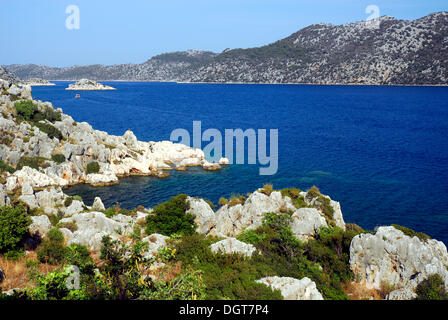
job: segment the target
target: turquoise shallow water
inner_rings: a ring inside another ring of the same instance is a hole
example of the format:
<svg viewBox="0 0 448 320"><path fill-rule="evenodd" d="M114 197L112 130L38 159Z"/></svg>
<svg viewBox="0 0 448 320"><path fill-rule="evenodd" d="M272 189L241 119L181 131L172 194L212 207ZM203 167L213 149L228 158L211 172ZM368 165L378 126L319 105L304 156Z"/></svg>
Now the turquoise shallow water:
<svg viewBox="0 0 448 320"><path fill-rule="evenodd" d="M216 202L220 196L229 196L233 193L245 194L268 182L273 183L275 188L294 187L305 189L315 184L326 194L341 202L345 220L373 230L375 226L396 223L425 232L448 244L448 87L314 86L284 85L236 85L104 82L116 87L116 91L81 92L81 98L75 100L73 92L64 90L68 82L58 82L56 87L33 87L33 97L52 102L56 107L60 107L77 121L88 121L94 128L121 136L129 127L140 140L168 140L173 129L184 128L191 132L193 120L202 121L203 130L210 128L224 129L275 128L279 129L279 169L277 175L260 177L257 165L232 165L218 172L205 172L199 169L191 169L187 172L173 172L170 178L135 177L122 179L119 185L100 188L76 186L66 190L70 194L80 194L88 203L99 195L108 206L118 202L121 206L129 208L139 205L152 206L180 193L204 197Z"/></svg>

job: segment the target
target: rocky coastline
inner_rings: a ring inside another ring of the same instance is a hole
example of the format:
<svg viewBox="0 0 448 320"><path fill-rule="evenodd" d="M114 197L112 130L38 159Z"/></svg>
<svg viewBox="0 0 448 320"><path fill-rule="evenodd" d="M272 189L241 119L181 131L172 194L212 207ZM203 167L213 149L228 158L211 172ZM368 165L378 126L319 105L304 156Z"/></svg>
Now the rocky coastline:
<svg viewBox="0 0 448 320"><path fill-rule="evenodd" d="M190 148L181 144L176 144L169 141L153 142L139 142L131 130L126 131L123 136L114 136L102 131L95 130L86 122L77 123L71 116L63 113L61 109L55 109L51 103L32 100L31 93L31 87L26 85L21 88L0 79L0 88L3 93L0 97L2 116L0 120L0 129L8 139L8 143L0 144L0 158L10 166L15 167L22 161L34 159L39 162L39 166L24 166L12 173L6 172L5 178L7 192L11 193L20 188L26 181L34 188L41 188L49 186L60 186L64 187L82 183L101 186L119 183L119 177L134 175L143 175L161 177L168 177L170 169L185 170L190 166L200 166L205 170L220 170L222 165L229 162L222 158L220 163L211 163L206 160L202 150ZM53 122L46 120L38 121L45 124L45 130L41 131L42 125L31 121L16 122L17 113L14 104L23 101L27 101L36 113L53 113L57 119ZM51 134L44 132L51 129Z"/></svg>
<svg viewBox="0 0 448 320"><path fill-rule="evenodd" d="M180 195L165 203L153 208L139 207L133 210L125 210L118 207L106 208L98 196L90 206L79 197L70 197L63 192L62 187L80 183L87 183L98 186L119 182L119 177L131 175L151 175L165 178L170 170L185 170L190 166L200 166L206 170L218 170L229 161L223 158L217 163L209 163L201 150L170 142L142 142L129 130L122 136L114 136L94 129L86 122L79 123L48 102L32 100L30 85L19 86L6 80L0 80L0 129L2 141L0 145L1 172L0 195L0 208L25 208L30 220L25 240L25 257L31 257L35 249L52 240L56 231L62 234L61 242L68 247L84 246L88 255L99 258L109 240L116 241L116 246L144 243L144 250L139 263L139 283L171 283L161 276L164 269L172 270L189 261L191 267L201 265L211 269L205 276L207 280L230 263L246 263L245 268L254 272L249 279L237 278L246 286L286 300L317 300L343 298L406 300L415 299L422 283L435 276L448 288L448 253L445 244L430 237L399 226L382 226L373 231L368 231L344 221L340 203L323 194L315 187L305 191L293 188L276 190L270 185L266 185L245 196L235 196L228 200L222 198L217 206L204 199ZM23 292L36 295L35 291L24 287L6 288L1 296L14 297ZM216 296L213 290L206 298L253 297L243 295L240 290ZM0 269L0 286L8 282L13 271ZM342 286L351 286L368 293L362 297ZM98 266L92 277L103 279ZM173 221L165 221L163 215L173 215ZM196 244L204 247L195 256ZM151 296L160 294L161 290L150 291ZM251 270L262 264L262 272ZM219 280L214 279L205 284L211 286ZM171 224L184 219L175 229ZM215 259L217 264L210 267L210 259ZM232 271L233 276L244 277L240 273ZM305 271L297 272L297 264ZM219 261L226 262L217 268ZM41 260L48 263L46 255ZM178 234L183 229L187 234ZM278 268L278 259L283 259Z"/></svg>

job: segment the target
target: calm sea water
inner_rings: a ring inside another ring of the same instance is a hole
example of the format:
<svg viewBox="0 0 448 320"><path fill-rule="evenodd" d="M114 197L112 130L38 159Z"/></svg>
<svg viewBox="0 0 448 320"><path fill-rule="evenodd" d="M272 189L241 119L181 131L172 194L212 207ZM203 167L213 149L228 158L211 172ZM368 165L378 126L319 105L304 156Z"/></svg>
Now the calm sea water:
<svg viewBox="0 0 448 320"><path fill-rule="evenodd" d="M277 175L260 177L257 165L232 165L218 172L205 172L199 169L192 169L187 172L172 172L171 178L161 180L150 177L136 177L121 179L120 185L98 188L87 186L76 186L67 190L68 194L80 194L88 204L99 195L107 207L117 202L123 207L130 208L140 205L150 207L180 193L207 198L215 202L222 196L228 197L234 193L245 194L269 182L276 188L297 187L304 189L316 184L322 192L341 202L345 220L369 229L379 225L400 224L426 233L448 244L448 88L432 87L325 86L273 85L239 85L109 82L117 91L81 92L81 98L74 99L75 92L64 90L68 82L58 82L56 87L33 87L33 96L38 99L51 102L78 121L87 121L95 128L120 136L130 127L140 140L168 140L173 129L184 128L192 132L192 121L201 120L203 129L211 128L224 129L279 128L279 169Z"/></svg>

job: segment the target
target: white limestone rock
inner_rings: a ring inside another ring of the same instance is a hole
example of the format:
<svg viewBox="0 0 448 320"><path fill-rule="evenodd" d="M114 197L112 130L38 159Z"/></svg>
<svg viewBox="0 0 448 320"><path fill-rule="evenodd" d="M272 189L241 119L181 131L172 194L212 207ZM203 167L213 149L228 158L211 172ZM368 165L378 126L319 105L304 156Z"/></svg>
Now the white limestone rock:
<svg viewBox="0 0 448 320"><path fill-rule="evenodd" d="M118 239L120 235L128 235L132 230L132 225L128 222L133 219L126 216L126 218L119 215L113 219L107 217L101 212L81 212L83 213L76 214L69 218L64 218L59 221L62 223L76 223L78 230L74 232L67 244L69 245L75 243L87 246L91 251L99 251L101 248L101 241L104 235L109 235L113 239Z"/></svg>
<svg viewBox="0 0 448 320"><path fill-rule="evenodd" d="M448 255L446 246L441 242L433 239L425 240L421 240L415 236L411 238L392 226L387 227L379 227L375 234L362 234L353 238L350 248L350 266L357 280L365 285L369 288L380 289L385 285L393 287L400 291L391 294L391 298L395 298L399 297L403 298L413 296L408 292L414 292L418 284L431 275L437 274L441 276L447 287L448 285Z"/></svg>
<svg viewBox="0 0 448 320"><path fill-rule="evenodd" d="M215 214L217 223L215 230L216 233L226 236L232 237L237 235L245 229L255 229L262 225L262 221L266 213L278 213L282 212L295 211L296 209L289 197L283 197L280 192L276 191L273 192L268 196L260 192L256 191L249 196L243 205L239 204L231 207L227 205L222 206Z"/></svg>
<svg viewBox="0 0 448 320"><path fill-rule="evenodd" d="M27 181L31 187L36 188L40 188L48 186L55 185L55 181L51 178L35 169L26 166L16 172L7 178L6 188L7 187L7 192L11 192L19 188Z"/></svg>
<svg viewBox="0 0 448 320"><path fill-rule="evenodd" d="M234 238L228 238L217 242L211 245L211 250L213 253L232 254L236 253L242 255L246 257L251 257L256 250L256 249L253 245L245 243Z"/></svg>
<svg viewBox="0 0 448 320"><path fill-rule="evenodd" d="M47 232L52 228L51 223L49 219L46 215L41 215L39 216L31 216L32 223L29 227L29 230L30 234L34 235L38 233L41 236L45 236Z"/></svg>
<svg viewBox="0 0 448 320"><path fill-rule="evenodd" d="M168 237L160 234L154 233L142 239L142 241L148 243L148 248L143 256L148 259L153 258L155 257L157 253L160 248L166 247L167 243L166 244L166 240L170 238Z"/></svg>
<svg viewBox="0 0 448 320"><path fill-rule="evenodd" d="M100 197L95 197L93 204L91 208L92 210L97 211L105 211L105 207Z"/></svg>
<svg viewBox="0 0 448 320"><path fill-rule="evenodd" d="M256 282L264 284L274 289L280 290L284 300L323 300L323 296L321 294L317 289L316 285L313 281L306 277L305 277L300 280L294 278L288 277L282 277L275 276L271 277L268 277L257 280Z"/></svg>
<svg viewBox="0 0 448 320"><path fill-rule="evenodd" d="M189 203L189 210L186 212L195 216L195 222L197 225L196 232L207 235L216 225L216 219L215 214L208 203L202 199L189 197L186 199Z"/></svg>
<svg viewBox="0 0 448 320"><path fill-rule="evenodd" d="M301 208L296 210L291 217L292 218L291 227L293 234L302 241L306 242L319 232L322 227L328 227L325 219L321 213L317 209L313 208Z"/></svg>

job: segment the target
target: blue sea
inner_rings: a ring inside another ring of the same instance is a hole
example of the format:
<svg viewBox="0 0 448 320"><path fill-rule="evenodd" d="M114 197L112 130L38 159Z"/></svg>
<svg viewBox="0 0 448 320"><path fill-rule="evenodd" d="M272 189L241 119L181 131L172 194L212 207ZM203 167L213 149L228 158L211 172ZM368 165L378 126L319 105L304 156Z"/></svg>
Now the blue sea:
<svg viewBox="0 0 448 320"><path fill-rule="evenodd" d="M55 87L33 87L33 98L49 101L79 122L87 121L96 129L120 136L130 128L141 141L169 140L172 130L183 127L192 133L192 121L202 121L202 129L215 128L224 133L224 129L278 129L279 154L278 173L271 176L259 176L259 165L231 165L218 172L206 172L198 168L183 172L172 171L170 178L136 177L123 178L119 185L98 188L80 185L68 189L67 193L81 195L88 205L99 195L107 207L117 203L124 208L133 208L139 205L150 207L180 193L207 198L216 203L220 197L251 192L265 183L272 183L274 188L297 187L304 190L315 184L325 194L340 202L345 220L371 230L380 225L399 224L424 232L448 244L448 87L329 86L282 85L196 84L120 82L103 82L118 88L114 91L80 92L81 98L75 99L75 92L64 90L69 82L57 82Z"/></svg>

